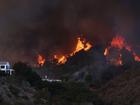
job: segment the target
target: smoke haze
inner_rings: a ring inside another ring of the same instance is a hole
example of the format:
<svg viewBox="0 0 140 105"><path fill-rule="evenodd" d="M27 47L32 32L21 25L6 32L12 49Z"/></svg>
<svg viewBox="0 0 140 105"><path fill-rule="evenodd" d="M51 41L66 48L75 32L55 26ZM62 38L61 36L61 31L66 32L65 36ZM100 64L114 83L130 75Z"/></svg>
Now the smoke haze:
<svg viewBox="0 0 140 105"><path fill-rule="evenodd" d="M104 45L109 43L108 42L114 35L119 34L124 35L131 43L138 44L140 39L139 35L140 31L139 29L140 23L139 2L134 0L75 0L0 0L0 40L1 38L0 45L0 60L8 60L13 62L21 60L23 61L34 62L38 53L42 53L46 56L51 56L54 52L59 53L66 53L70 52L73 48L76 42L75 41L76 37L82 34L88 40L95 44L100 44Z"/></svg>

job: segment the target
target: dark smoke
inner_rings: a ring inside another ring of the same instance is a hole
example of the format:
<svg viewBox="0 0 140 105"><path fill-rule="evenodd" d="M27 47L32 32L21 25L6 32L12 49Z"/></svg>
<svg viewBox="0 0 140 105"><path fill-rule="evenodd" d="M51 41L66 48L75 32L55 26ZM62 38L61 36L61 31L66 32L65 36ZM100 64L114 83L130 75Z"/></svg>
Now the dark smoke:
<svg viewBox="0 0 140 105"><path fill-rule="evenodd" d="M82 34L90 41L96 44L108 44L108 42L114 35L119 34L123 34L129 41L137 44L139 41L139 33L140 19L139 21L140 16L139 9L140 11L139 2L134 0L0 0L0 40L1 38L0 45L0 59L3 60L16 61L21 60L30 62L34 62L38 53L42 53L47 57L53 55L54 52L59 53L68 53L73 49L75 44L75 40L77 36Z"/></svg>

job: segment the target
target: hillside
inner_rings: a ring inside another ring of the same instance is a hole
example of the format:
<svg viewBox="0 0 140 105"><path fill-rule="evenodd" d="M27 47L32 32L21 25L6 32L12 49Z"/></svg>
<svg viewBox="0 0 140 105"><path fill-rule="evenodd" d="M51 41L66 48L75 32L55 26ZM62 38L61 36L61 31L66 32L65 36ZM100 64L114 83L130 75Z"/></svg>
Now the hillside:
<svg viewBox="0 0 140 105"><path fill-rule="evenodd" d="M125 65L118 67L110 67L107 72L103 73L104 77L104 81L92 81L91 77L86 78L87 82L75 81L64 81L59 83L55 82L50 83L45 81L40 81L40 79L36 73L27 65L23 63L18 63L14 66L15 68L15 75L9 76L1 76L0 79L0 105L136 105L140 104L139 98L140 100L140 82L139 84L140 78L140 65L139 63L135 63L130 65ZM97 84L101 84L99 87L95 85ZM119 75L118 72L115 72L119 70ZM112 76L111 72L112 74L113 72L113 78ZM114 73L117 74L117 75L114 75Z"/></svg>
<svg viewBox="0 0 140 105"><path fill-rule="evenodd" d="M35 91L30 85L27 81L19 80L16 78L12 76L10 77L0 77L0 105L34 105L33 94L34 96Z"/></svg>
<svg viewBox="0 0 140 105"><path fill-rule="evenodd" d="M137 65L132 66L134 67L129 68L126 72L115 78L108 83L100 90L100 96L103 98L104 102L108 104L109 105L139 105L140 103L140 81L139 83L140 79L140 67Z"/></svg>

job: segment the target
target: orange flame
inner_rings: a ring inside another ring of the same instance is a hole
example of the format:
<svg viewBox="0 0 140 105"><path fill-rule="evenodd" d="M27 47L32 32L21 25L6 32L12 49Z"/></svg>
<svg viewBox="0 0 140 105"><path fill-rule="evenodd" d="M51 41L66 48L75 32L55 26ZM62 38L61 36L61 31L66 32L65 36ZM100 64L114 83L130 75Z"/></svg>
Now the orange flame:
<svg viewBox="0 0 140 105"><path fill-rule="evenodd" d="M67 60L68 59L64 56L60 57L62 58L59 58L58 63L60 64L64 64Z"/></svg>
<svg viewBox="0 0 140 105"><path fill-rule="evenodd" d="M125 43L125 39L121 36L117 36L113 38L111 43L111 47L112 47L116 48L120 50L124 48L125 48L126 44ZM123 63L122 59L122 55L119 50L118 54L119 53L118 59L117 57L116 60L115 65L122 65Z"/></svg>
<svg viewBox="0 0 140 105"><path fill-rule="evenodd" d="M120 51L124 48L125 49L129 52L131 52L133 55L135 61L140 62L140 56L138 56L135 52L135 50L134 52L130 45L127 44L125 40L122 36L117 36L113 38L111 42L111 45L109 47L105 48L104 55L104 56L108 57L106 56L109 56L110 48L114 48L119 49L118 52L119 50L118 54L119 52L119 57L117 58L116 59L117 62L113 63L116 65L122 65L123 63L122 59L122 55ZM112 63L111 59L110 62Z"/></svg>
<svg viewBox="0 0 140 105"><path fill-rule="evenodd" d="M77 39L77 44L75 50L73 51L73 55L74 54L84 49L84 44L82 43L84 43L79 36Z"/></svg>
<svg viewBox="0 0 140 105"><path fill-rule="evenodd" d="M134 59L135 61L140 62L140 56L138 56L135 52L133 53Z"/></svg>
<svg viewBox="0 0 140 105"><path fill-rule="evenodd" d="M104 55L105 56L109 55L109 48L105 48Z"/></svg>
<svg viewBox="0 0 140 105"><path fill-rule="evenodd" d="M88 42L87 41L86 46L84 49L86 51L90 50L92 47L92 45Z"/></svg>
<svg viewBox="0 0 140 105"><path fill-rule="evenodd" d="M115 48L123 49L125 46L125 39L121 36L117 36L114 38L113 39L111 43L111 46Z"/></svg>
<svg viewBox="0 0 140 105"><path fill-rule="evenodd" d="M122 57L122 53L121 55L120 53L116 64L121 65L123 65Z"/></svg>
<svg viewBox="0 0 140 105"><path fill-rule="evenodd" d="M113 38L111 42L111 45L109 47L105 48L104 52L104 56L108 57L110 54L110 49L113 48L120 49L118 50L119 56L116 58L112 58L110 59L109 57L109 62L112 64L116 65L116 66L124 64L123 63L122 58L122 54L120 52L121 49L125 48L126 43L124 38L121 36L117 36ZM128 47L127 47L128 49L130 48Z"/></svg>
<svg viewBox="0 0 140 105"><path fill-rule="evenodd" d="M87 51L90 49L91 49L92 45L88 42L85 42L85 39L82 40L79 36L77 39L77 44L75 50L71 53L73 54L69 54L72 56L76 53L82 50Z"/></svg>
<svg viewBox="0 0 140 105"><path fill-rule="evenodd" d="M65 64L66 60L67 62L67 57L63 55L63 56L58 57L57 55L54 55L54 59L58 60L57 61L57 64Z"/></svg>
<svg viewBox="0 0 140 105"><path fill-rule="evenodd" d="M57 61L57 64L65 64L67 62L67 58L74 55L78 52L82 50L87 51L90 49L91 49L92 45L88 42L86 42L86 40L79 37L77 39L77 43L74 51L71 51L73 52L67 55L63 55L59 56L58 55L54 55L54 59L58 60Z"/></svg>
<svg viewBox="0 0 140 105"><path fill-rule="evenodd" d="M108 62L115 65L123 65L122 55L121 51L122 49L126 49L128 52L132 53L133 57L134 60L138 62L140 62L140 56L137 55L137 54L130 45L129 46L125 39L125 38L121 36L117 36L113 38L110 44L110 46L106 47L104 51L104 55L106 58L110 58L106 61L110 61ZM65 64L67 61L68 57L73 56L78 52L82 50L87 51L91 49L92 47L92 45L83 38L79 37L77 39L77 43L73 52L72 50L72 53L68 54L54 55L54 59L57 60L57 64ZM37 60L39 65L43 66L46 60L45 59L42 55L38 55L38 59ZM118 50L116 50L117 52L117 56L118 54L117 58L115 57L116 58L111 58L109 57L110 55L111 48L114 48Z"/></svg>
<svg viewBox="0 0 140 105"><path fill-rule="evenodd" d="M37 60L39 65L43 66L46 60L45 59L43 56L39 54Z"/></svg>

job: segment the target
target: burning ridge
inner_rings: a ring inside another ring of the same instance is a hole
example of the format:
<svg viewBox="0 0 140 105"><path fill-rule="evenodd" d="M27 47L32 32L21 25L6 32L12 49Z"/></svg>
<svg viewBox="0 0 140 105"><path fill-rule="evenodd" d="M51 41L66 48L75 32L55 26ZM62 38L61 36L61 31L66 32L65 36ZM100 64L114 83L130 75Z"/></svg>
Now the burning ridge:
<svg viewBox="0 0 140 105"><path fill-rule="evenodd" d="M131 46L128 44L124 37L120 36L117 36L113 38L109 46L105 48L104 53L104 57L105 55L107 59L110 55L111 51L112 48L113 50L113 48L117 50L117 58L112 58L108 59L109 63L116 65L123 65L122 54L122 50L124 49L132 54L135 61L140 62L140 56L138 56Z"/></svg>
<svg viewBox="0 0 140 105"><path fill-rule="evenodd" d="M113 38L111 42L110 42L109 46L108 46L104 49L104 53L103 54L106 58L108 63L112 64L113 65L120 66L118 65L123 65L122 54L122 50L125 49L125 50L133 55L133 59L137 62L140 62L140 56L138 56L136 52L135 52L131 46L132 45L129 45L123 36L119 35L114 37ZM56 54L54 55L52 59L55 60L57 65L65 64L66 63L68 58L73 56L82 50L86 52L87 51L89 51L92 47L94 50L94 46L84 38L78 37L77 39L77 43L74 50L69 54L65 55L61 54L62 55ZM39 53L38 58L37 60L39 65L42 66L44 65L46 61L45 57L44 57L40 54ZM112 49L115 49L115 53L116 53L115 57L112 57Z"/></svg>
<svg viewBox="0 0 140 105"><path fill-rule="evenodd" d="M68 58L75 55L77 53L82 50L87 51L92 48L92 44L91 46L90 42L85 42L87 41L83 38L78 37L77 39L77 43L75 48L74 51L73 50L70 54L64 55L59 55L55 54L53 57L53 61L54 59L56 61L58 65L63 64L65 64L67 62L67 58ZM38 64L42 66L44 65L45 61L46 61L44 57L39 54L38 57Z"/></svg>

